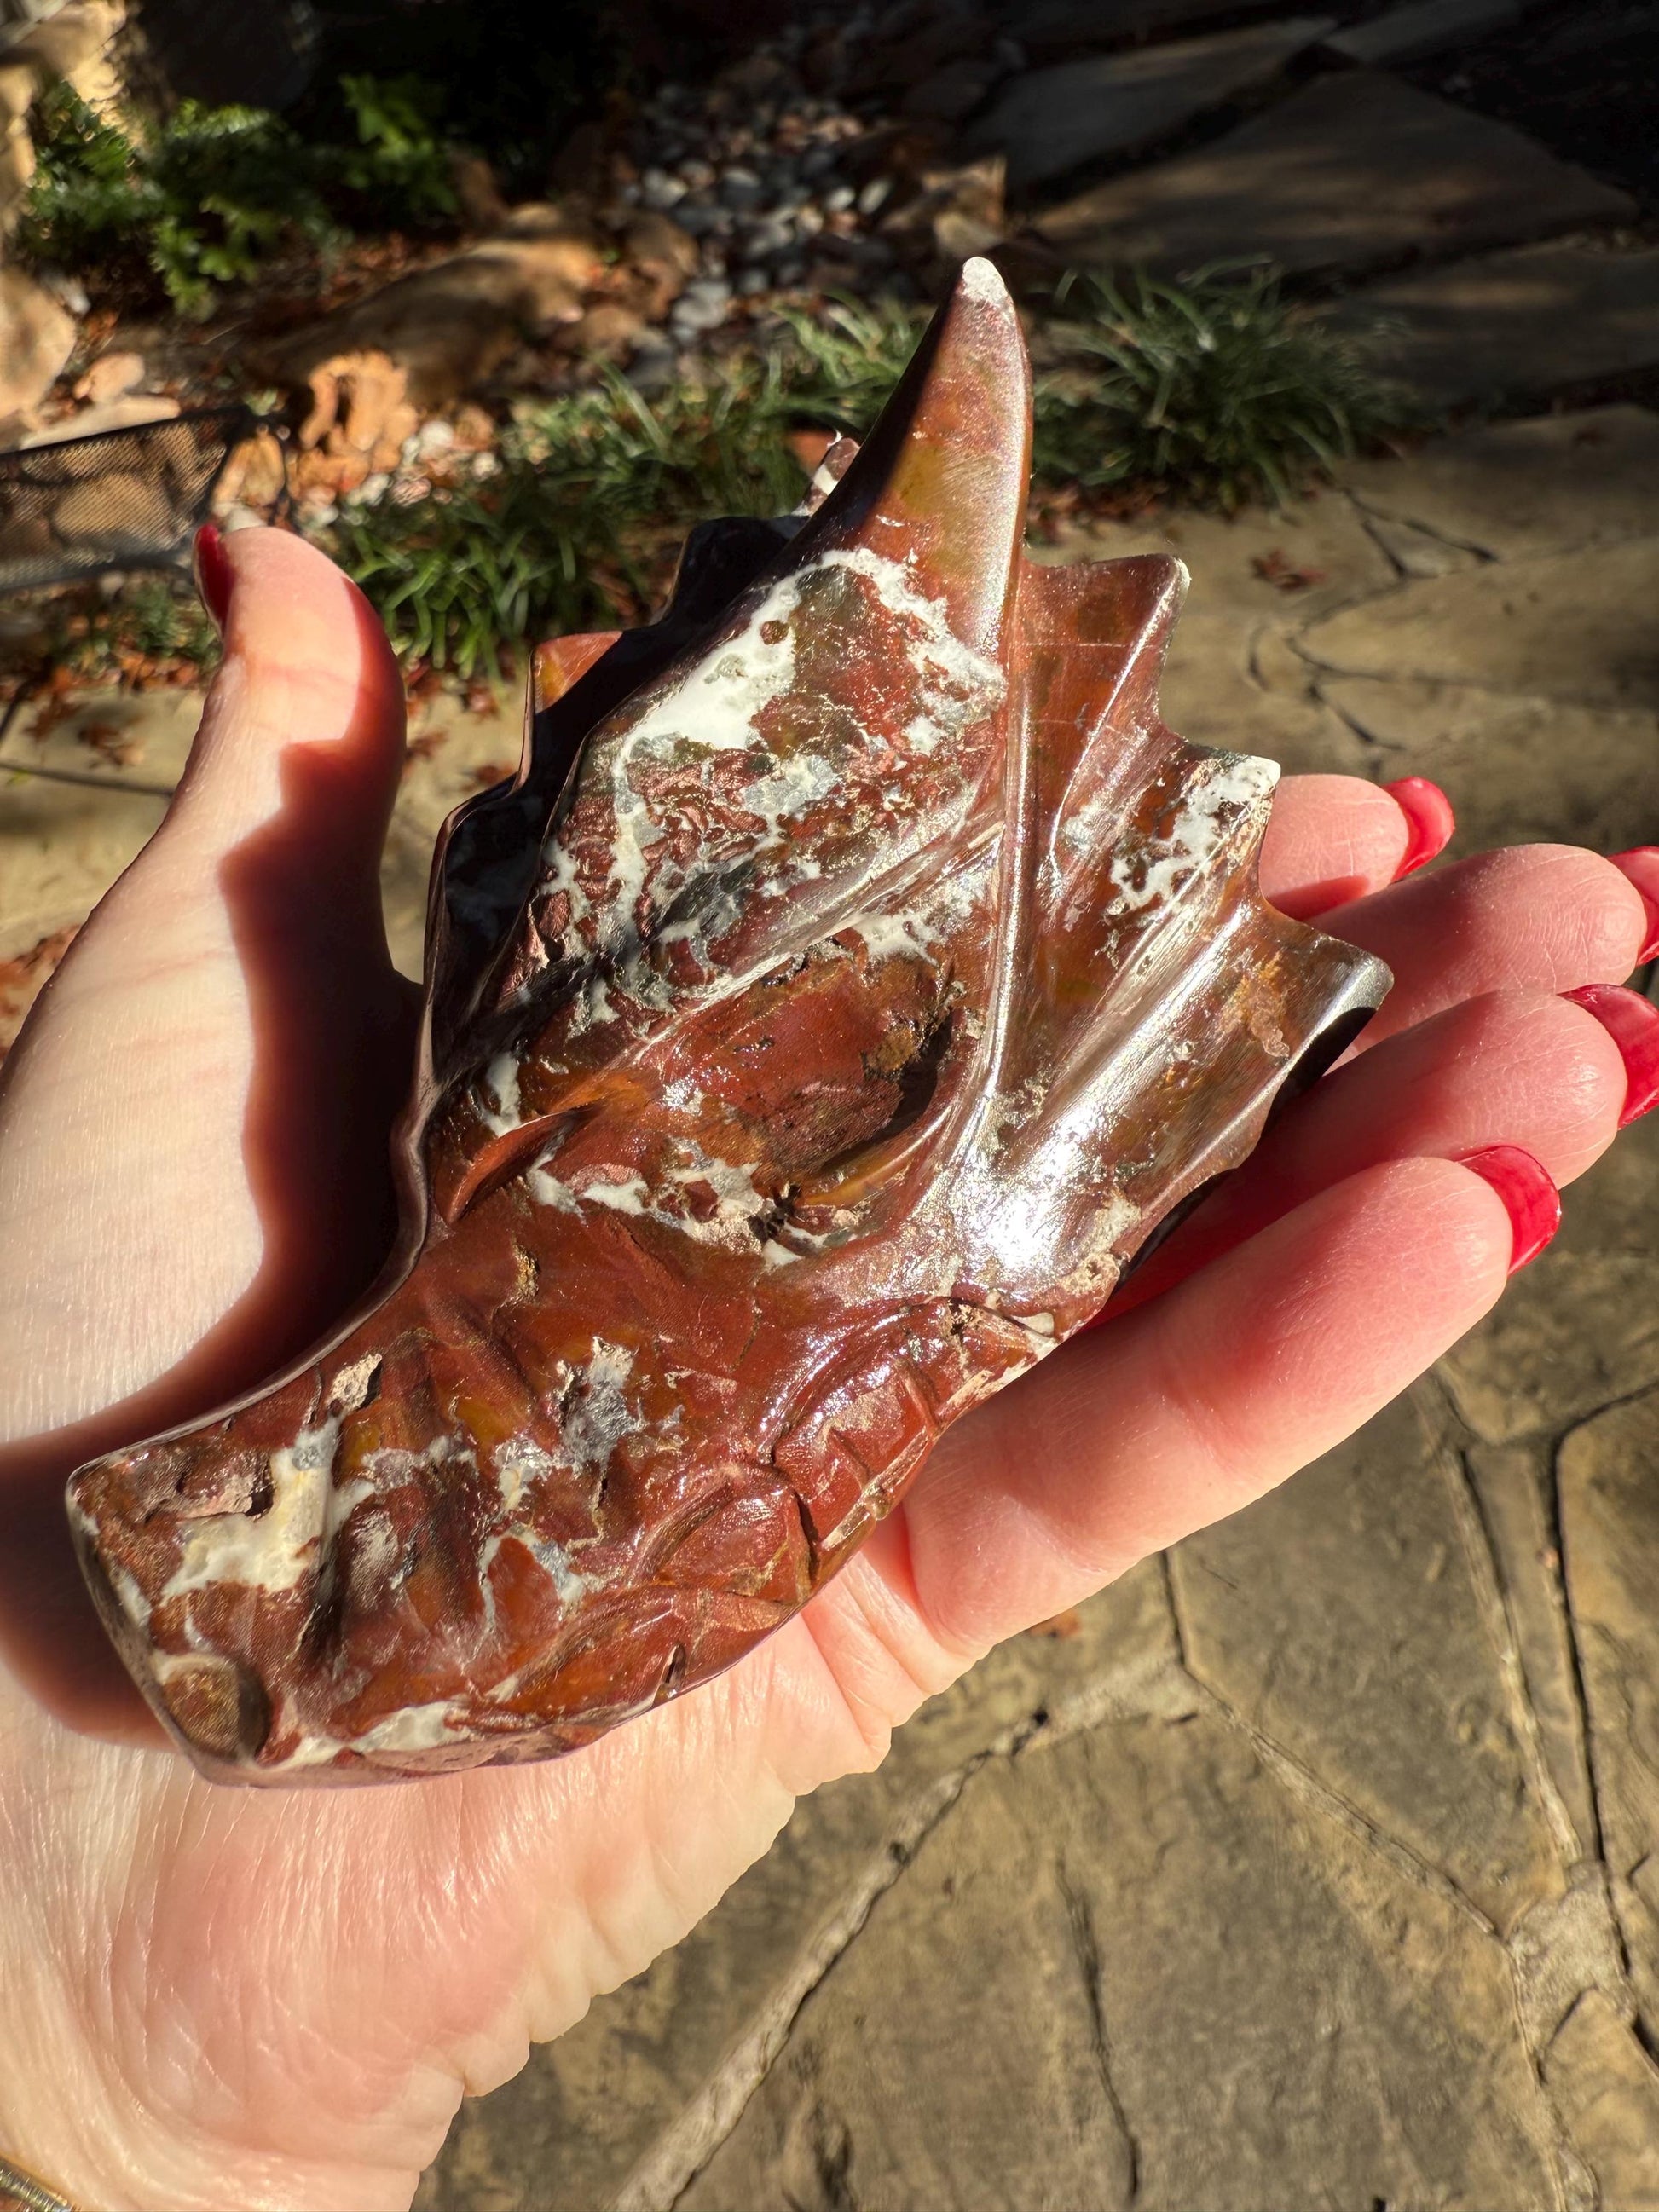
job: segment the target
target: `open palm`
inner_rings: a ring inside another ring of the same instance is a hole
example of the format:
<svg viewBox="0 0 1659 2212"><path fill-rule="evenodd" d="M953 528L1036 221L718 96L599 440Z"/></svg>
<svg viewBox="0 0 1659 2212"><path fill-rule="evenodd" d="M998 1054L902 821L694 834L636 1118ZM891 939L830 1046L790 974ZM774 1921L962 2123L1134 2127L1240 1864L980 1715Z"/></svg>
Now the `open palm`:
<svg viewBox="0 0 1659 2212"><path fill-rule="evenodd" d="M1244 1172L1164 1248L1111 1319L957 1427L860 1557L801 1616L722 1679L560 1762L363 1791L246 1793L206 1785L158 1741L82 1592L62 1511L63 1480L84 1458L204 1411L260 1378L320 1331L373 1273L391 1231L386 1132L407 1082L415 1009L384 948L376 867L402 755L402 691L382 636L349 585L297 539L252 531L230 540L228 650L186 775L162 828L82 933L19 1041L0 1101L0 2147L88 2203L116 2209L401 2207L465 2093L490 2087L686 1929L768 1844L802 1791L880 1758L892 1728L997 1641L1078 1601L1152 1551L1250 1500L1358 1426L1482 1316L1503 1287L1513 1234L1503 1202L1461 1155L1519 1145L1566 1182L1611 1141L1627 1095L1626 1064L1602 1023L1559 994L1626 974L1646 933L1644 899L1620 869L1555 847L1487 854L1394 887L1408 825L1387 794L1345 778L1285 784L1262 861L1267 895L1382 954L1399 980L1364 1049L1282 1118Z"/></svg>

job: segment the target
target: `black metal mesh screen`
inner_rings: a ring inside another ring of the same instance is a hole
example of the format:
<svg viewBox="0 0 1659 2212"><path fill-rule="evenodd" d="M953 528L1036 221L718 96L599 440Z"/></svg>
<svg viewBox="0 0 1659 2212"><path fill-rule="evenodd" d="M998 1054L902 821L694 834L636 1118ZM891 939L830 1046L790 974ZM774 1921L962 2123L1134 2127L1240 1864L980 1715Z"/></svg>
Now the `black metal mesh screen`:
<svg viewBox="0 0 1659 2212"><path fill-rule="evenodd" d="M233 448L255 428L257 417L243 404L192 411L163 421L0 453L0 592L67 581L112 568L167 567L185 559L195 527L207 512L214 487Z"/></svg>

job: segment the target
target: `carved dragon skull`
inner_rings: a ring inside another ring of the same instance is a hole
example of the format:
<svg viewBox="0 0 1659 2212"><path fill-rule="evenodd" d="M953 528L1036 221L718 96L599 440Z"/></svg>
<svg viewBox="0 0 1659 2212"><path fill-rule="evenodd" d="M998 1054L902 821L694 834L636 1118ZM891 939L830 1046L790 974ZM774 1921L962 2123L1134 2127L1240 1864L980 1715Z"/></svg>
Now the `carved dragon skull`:
<svg viewBox="0 0 1659 2212"><path fill-rule="evenodd" d="M1163 557L1042 567L1021 552L1031 423L1028 364L1016 316L994 270L970 261L862 452L837 447L799 515L696 532L665 615L644 630L542 648L520 774L452 817L434 864L420 1066L397 1146L404 1213L398 1247L366 1304L286 1374L212 1417L82 1468L70 1486L70 1522L103 1616L155 1711L206 1774L254 1783L370 1781L561 1753L725 1668L803 1606L898 1500L944 1426L1042 1359L1100 1310L1129 1260L1194 1193L1247 1155L1285 1079L1323 1066L1388 988L1379 963L1266 905L1255 866L1277 771L1265 761L1185 745L1158 720L1155 684L1185 575Z"/></svg>

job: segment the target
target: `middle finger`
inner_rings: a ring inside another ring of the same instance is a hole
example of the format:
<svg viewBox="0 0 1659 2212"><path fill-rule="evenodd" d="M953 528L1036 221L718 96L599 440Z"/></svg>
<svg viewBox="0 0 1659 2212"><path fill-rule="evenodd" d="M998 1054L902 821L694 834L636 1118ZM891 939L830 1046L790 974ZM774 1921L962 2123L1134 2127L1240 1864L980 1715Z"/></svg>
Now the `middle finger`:
<svg viewBox="0 0 1659 2212"><path fill-rule="evenodd" d="M1640 956L1648 925L1645 902L1631 881L1608 861L1577 848L1542 845L1508 848L1482 854L1360 898L1321 916L1319 927L1380 956L1395 973L1395 988L1358 1042L1362 1052L1460 1002L1517 986L1559 994L1590 983L1618 983L1629 975Z"/></svg>
<svg viewBox="0 0 1659 2212"><path fill-rule="evenodd" d="M1240 1170L1224 1180L1128 1279L1106 1311L1113 1319L1163 1291L1328 1188L1384 1162L1419 1157L1458 1159L1494 1145L1517 1146L1536 1158L1559 1188L1588 1170L1611 1140L1631 1101L1632 1072L1609 1029L1580 1004L1541 992L1511 990L1459 1004L1339 1068L1285 1109ZM1659 1011L1648 1009L1650 1030L1659 1030Z"/></svg>

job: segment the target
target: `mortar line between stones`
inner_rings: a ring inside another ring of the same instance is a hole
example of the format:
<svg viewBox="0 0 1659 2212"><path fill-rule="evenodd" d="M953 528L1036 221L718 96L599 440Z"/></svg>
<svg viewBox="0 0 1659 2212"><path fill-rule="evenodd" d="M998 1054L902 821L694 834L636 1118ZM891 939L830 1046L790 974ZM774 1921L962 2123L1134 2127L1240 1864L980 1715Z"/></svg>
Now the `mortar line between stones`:
<svg viewBox="0 0 1659 2212"><path fill-rule="evenodd" d="M933 1785L896 1818L884 1845L872 1853L863 1880L799 1960L793 1974L655 2145L633 2166L605 2212L672 2212L737 2125L783 2047L801 2010L864 1928L881 1898L892 1888L934 1830L948 1817L975 1775L992 1761L1014 1759L1039 1746L1057 1745L1131 1712L1158 1713L1158 1698L1147 1695L1159 1677L1176 1677L1186 1693L1198 1688L1188 1672L1164 1663L1148 1673L1129 1670L1092 1685L1088 1693L1067 1699L1056 1711L1042 1706L1006 1728L986 1747Z"/></svg>
<svg viewBox="0 0 1659 2212"><path fill-rule="evenodd" d="M1631 1947L1607 1850L1600 1746L1589 1702L1582 1639L1571 1598L1561 1488L1560 1455L1569 1437L1595 1415L1589 1415L1561 1433L1550 1445L1547 1497L1551 1540L1559 1560L1572 1693L1583 1729L1596 1855L1603 1869L1611 1923L1617 1942L1621 1972L1627 1984L1633 1984ZM1650 2056L1658 2057L1643 2022L1639 2005L1632 2003L1632 2030ZM1633 1394L1624 1403L1650 1394L1645 1391Z"/></svg>
<svg viewBox="0 0 1659 2212"><path fill-rule="evenodd" d="M1157 1554L1164 1594L1178 1664L1184 1673L1196 1680L1188 1659L1187 1635L1173 1571L1171 1552L1167 1548Z"/></svg>
<svg viewBox="0 0 1659 2212"><path fill-rule="evenodd" d="M1295 631L1268 619L1263 619L1249 632L1244 671L1248 681L1261 696L1271 702L1292 696L1304 703L1316 703L1315 684L1316 667L1299 649ZM1262 674L1261 653L1264 643L1271 639L1284 644L1302 663L1308 680L1302 693L1287 695Z"/></svg>
<svg viewBox="0 0 1659 2212"><path fill-rule="evenodd" d="M1353 502L1358 515L1362 530L1388 562L1397 580L1405 580L1411 574L1405 563L1393 550L1380 534L1377 526L1377 520L1356 499Z"/></svg>
<svg viewBox="0 0 1659 2212"><path fill-rule="evenodd" d="M1516 1736L1556 1846L1566 1869L1581 1863L1583 1856L1576 1826L1550 1772L1525 1676L1491 1526L1464 1448L1448 1433L1434 1434L1431 1428L1431 1443L1442 1474L1477 1603L1494 1650ZM1513 1929L1509 1936L1500 1936L1516 2033L1552 2134L1550 2164L1557 2212L1566 2212L1570 2199L1565 2168L1566 2156L1580 2157L1578 2148L1545 2077L1544 2051L1532 2034L1523 1982L1525 1964ZM1468 1434L1438 1377L1429 1378L1448 1426Z"/></svg>
<svg viewBox="0 0 1659 2212"><path fill-rule="evenodd" d="M1399 514L1369 503L1364 494L1345 486L1346 492L1362 518L1370 535L1371 523L1396 524L1417 531L1451 550L1468 553L1488 565L1501 565L1505 556L1475 540L1460 538L1417 516ZM1378 544L1404 576L1411 574L1377 538ZM1534 557L1553 557L1557 551L1565 552L1578 550L1573 546L1551 550L1551 554ZM1635 537L1651 533L1634 532Z"/></svg>
<svg viewBox="0 0 1659 2212"><path fill-rule="evenodd" d="M1492 1534L1462 1444L1443 1434L1432 1438L1473 1586L1497 1660L1513 1726L1553 1840L1566 1869L1578 1863L1583 1852L1571 1814L1550 1770L1544 1749L1540 1723L1530 1695ZM1435 1378L1430 1378L1444 1419L1457 1421L1455 1409Z"/></svg>
<svg viewBox="0 0 1659 2212"><path fill-rule="evenodd" d="M948 1817L975 1774L993 1759L1013 1758L1041 1743L1062 1741L1142 1702L1099 1685L1097 1694L1051 1720L1044 1711L1026 1717L938 1784L897 1822L860 1884L799 1964L790 1983L726 2058L716 2076L623 2183L610 2212L671 2212L734 2129L786 2043L804 2006L867 1923L875 1907L937 1827ZM1373 1821L1251 1724L1193 1669L1170 1556L1158 1559L1181 1678L1229 1727L1245 1737L1261 1760L1293 1796L1320 1811L1412 1883L1442 1899L1501 1946L1513 1971L1510 1947L1454 1879ZM1496 1637L1512 1700L1516 1697L1511 1670L1518 1665L1484 1516L1461 1454L1455 1477L1447 1471L1464 1547L1486 1561L1481 1595L1503 1625ZM1528 1752L1553 1828L1565 1815L1535 1740L1535 1718L1522 1688L1518 1703ZM1592 1771L1593 1814L1600 1831L1600 1814L1577 1626L1566 1607L1577 1698ZM1139 2154L1107 2068L1102 2080L1120 2123L1137 2178ZM1659 1384L1648 1384L1584 1415L1558 1442L1605 1410L1650 1395ZM1553 1463L1552 1506L1559 1534L1559 1471ZM1522 2021L1517 2021L1523 2045L1538 2071ZM1627 1948L1614 1914L1621 1950Z"/></svg>
<svg viewBox="0 0 1659 2212"><path fill-rule="evenodd" d="M1304 632L1350 612L1356 611L1394 596L1415 580L1401 572L1395 574L1389 582L1376 586L1357 582L1352 589L1325 600L1316 611L1310 609L1304 611L1293 627L1287 627L1280 632L1294 646ZM1364 526L1362 519L1358 526L1363 532Z"/></svg>
<svg viewBox="0 0 1659 2212"><path fill-rule="evenodd" d="M1550 1446L1553 1463L1568 1442L1582 1430L1607 1413L1636 1404L1659 1393L1659 1382L1649 1382L1630 1391L1611 1398L1575 1418L1553 1435Z"/></svg>
<svg viewBox="0 0 1659 2212"><path fill-rule="evenodd" d="M1607 1858L1606 1825L1602 1811L1605 1786L1601 1769L1600 1745L1589 1701L1582 1638L1571 1598L1561 1482L1561 1457L1570 1438L1607 1412L1639 1402L1659 1391L1659 1384L1650 1383L1605 1402L1575 1419L1553 1437L1549 1446L1549 1477L1547 1496L1552 1540L1559 1562L1572 1694L1583 1741L1595 1855L1602 1865L1607 1882L1612 1922L1620 1945L1621 1967L1627 1980L1632 1975L1631 1950L1612 1870ZM1659 2053L1637 2008L1634 2030L1648 2053L1659 2063Z"/></svg>
<svg viewBox="0 0 1659 2212"><path fill-rule="evenodd" d="M1403 746L1387 744L1325 692L1322 680L1333 672L1310 651L1300 631L1289 629L1280 633L1286 645L1304 664L1307 672L1307 696L1340 723L1365 750L1369 767L1378 773L1387 766L1387 754L1405 750ZM1261 691L1269 688L1261 682L1255 663L1255 646L1252 642L1250 673Z"/></svg>
<svg viewBox="0 0 1659 2212"><path fill-rule="evenodd" d="M1587 1692L1582 1644L1569 1585L1559 1459L1570 1430L1549 1445L1546 1503L1549 1521L1549 1539L1555 1555L1569 1665L1569 1680L1589 1786L1589 1794L1594 1854L1606 1869L1606 1836L1596 1770L1596 1745ZM1612 1915L1624 1949L1624 1932L1615 1908ZM1627 1954L1622 1961L1627 1975L1630 1963Z"/></svg>
<svg viewBox="0 0 1659 2212"><path fill-rule="evenodd" d="M1577 2212L1577 2201L1570 2185L1569 2159L1588 2171L1583 2154L1554 2096L1551 2093L1545 2076L1542 2053L1534 2048L1528 2033L1520 1986L1519 1969L1512 1954L1504 1947L1519 2039L1534 2083L1539 2106L1549 2126L1549 2173L1555 2212Z"/></svg>
<svg viewBox="0 0 1659 2212"><path fill-rule="evenodd" d="M112 793L171 799L174 787L131 779L118 779L14 760L0 760L0 774Z"/></svg>
<svg viewBox="0 0 1659 2212"><path fill-rule="evenodd" d="M1378 738L1351 714L1326 693L1320 678L1328 672L1321 665L1310 661L1310 694L1318 704L1344 725L1367 751L1372 768L1380 771L1387 767L1387 754L1403 751L1405 747L1389 745Z"/></svg>
<svg viewBox="0 0 1659 2212"><path fill-rule="evenodd" d="M1111 2073L1110 2044L1106 2025L1102 1993L1103 1970L1097 1938L1087 1899L1071 1882L1062 1860L1056 1868L1056 1879L1066 1907L1073 1946L1085 1986L1096 2065L1105 2100L1116 2123L1126 2148L1127 2194L1124 2204L1132 2207L1139 2197L1141 2160L1139 2143Z"/></svg>
<svg viewBox="0 0 1659 2212"><path fill-rule="evenodd" d="M1460 538L1414 515L1405 514L1370 503L1364 494L1344 486L1346 495L1364 517L1384 523L1396 523L1417 530L1453 550L1468 553L1486 566L1521 566L1530 562L1561 560L1582 552L1600 550L1645 542L1656 537L1654 530L1638 527L1594 533L1588 537L1553 542L1546 547L1528 547L1509 554L1489 547L1474 539Z"/></svg>
<svg viewBox="0 0 1659 2212"><path fill-rule="evenodd" d="M892 1888L934 1830L947 1818L975 1773L995 1759L1013 1758L1036 1741L1061 1741L1105 1717L1091 1703L1058 1723L1043 1709L1013 1723L982 1750L944 1777L901 1814L866 1869L865 1878L804 1953L793 1973L659 2142L635 2165L607 2208L607 2212L670 2212L733 2130L787 2039L799 2012L864 1928L880 1898Z"/></svg>
<svg viewBox="0 0 1659 2212"><path fill-rule="evenodd" d="M1565 1605L1573 1693L1583 1717L1586 1764L1589 1777L1591 1814L1595 1832L1595 1851L1606 1902L1608 1929L1615 1949L1620 1978L1628 2002L1627 2029L1651 2062L1659 2065L1659 2045L1645 2018L1635 1986L1632 1944L1625 1924L1618 1888L1606 1856L1602 1817L1598 1740L1589 1719L1577 1625L1569 1601ZM1582 2165L1588 2165L1571 2126L1543 2079L1540 2063L1540 2076L1546 2106L1555 2122L1562 2146ZM1562 1547L1558 1445L1551 1453L1549 1498L1557 1555L1565 1561Z"/></svg>
<svg viewBox="0 0 1659 2212"><path fill-rule="evenodd" d="M1145 1688L1097 1684L1095 1695L1070 1701L1050 1718L1046 1710L1024 1717L937 1784L894 1823L884 1849L873 1855L864 1880L805 1953L791 1978L670 2130L635 2166L611 2201L607 2212L672 2212L735 2128L784 2045L800 2013L935 1829L949 1816L975 1773L995 1759L1012 1759L1039 1744L1058 1743L1129 1710L1146 1710ZM1253 1724L1194 1669L1169 1555L1158 1555L1181 1680L1200 1704L1249 1742L1263 1764L1297 1800L1322 1814L1413 1885L1440 1899L1511 1956L1494 1923L1452 1878L1361 1812ZM1572 1633L1573 1663L1578 1664L1577 1637ZM1629 1395L1638 1399L1659 1384ZM1125 2142L1134 2142L1124 2119Z"/></svg>
<svg viewBox="0 0 1659 2212"><path fill-rule="evenodd" d="M1490 1528L1464 1452L1450 1452L1445 1475L1453 1511L1498 1657L1498 1668L1527 1762L1555 1844L1567 1869L1579 1863L1586 1856L1567 1806L1551 1771L1544 1751L1540 1722L1528 1690ZM1600 1820L1597 1814L1591 1856L1600 1856ZM1584 1733L1582 1707L1577 1714L1581 1742Z"/></svg>
<svg viewBox="0 0 1659 2212"><path fill-rule="evenodd" d="M989 1748L942 1779L895 1826L884 1849L872 1855L863 1879L803 1953L788 1980L668 2130L632 2169L607 2207L607 2212L671 2212L734 2130L784 2045L802 2008L862 1930L880 1897L894 1887L921 1845L956 1804L973 1774L998 1753Z"/></svg>
<svg viewBox="0 0 1659 2212"><path fill-rule="evenodd" d="M1460 1911L1482 1933L1503 1947L1503 1940L1493 1923L1450 1876L1425 1859L1411 1846L1385 1831L1255 1727L1200 1676L1191 1677L1199 1696L1223 1722L1244 1737L1260 1759L1292 1796L1331 1820L1355 1840L1380 1856L1399 1874Z"/></svg>
<svg viewBox="0 0 1659 2212"><path fill-rule="evenodd" d="M1189 1657L1169 1553L1159 1554L1182 1673L1200 1699L1207 1703L1224 1723L1243 1735L1262 1760L1293 1795L1315 1806L1407 1877L1463 1911L1485 1932L1500 1941L1495 1925L1449 1876L1419 1856L1411 1847L1376 1824L1251 1723L1202 1676Z"/></svg>
<svg viewBox="0 0 1659 2212"><path fill-rule="evenodd" d="M1562 1429L1550 1442L1547 1503L1551 1521L1551 1537L1559 1561L1571 1668L1571 1690L1583 1729L1597 1859L1601 1868L1612 1931L1617 1945L1620 1973L1632 1995L1630 2030L1649 2057L1659 2065L1659 2044L1635 1995L1632 1948L1612 1868L1608 1862L1602 1808L1605 1789L1601 1771L1600 1739L1590 1709L1580 1626L1571 1599L1561 1481L1561 1458L1566 1444L1575 1434L1608 1411L1640 1401L1659 1393L1659 1383L1650 1383L1590 1410Z"/></svg>

